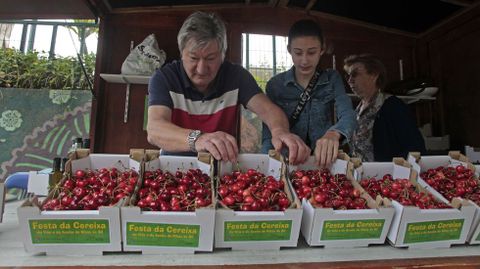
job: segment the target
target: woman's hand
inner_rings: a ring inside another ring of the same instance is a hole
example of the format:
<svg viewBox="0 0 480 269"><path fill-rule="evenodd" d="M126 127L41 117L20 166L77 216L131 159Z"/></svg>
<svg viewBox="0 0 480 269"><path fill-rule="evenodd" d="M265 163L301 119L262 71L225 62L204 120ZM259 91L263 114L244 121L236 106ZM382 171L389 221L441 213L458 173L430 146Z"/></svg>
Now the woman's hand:
<svg viewBox="0 0 480 269"><path fill-rule="evenodd" d="M331 165L336 159L338 155L339 142L342 135L336 131L327 131L324 136L317 140L314 154L316 161L317 165L321 167L327 167Z"/></svg>

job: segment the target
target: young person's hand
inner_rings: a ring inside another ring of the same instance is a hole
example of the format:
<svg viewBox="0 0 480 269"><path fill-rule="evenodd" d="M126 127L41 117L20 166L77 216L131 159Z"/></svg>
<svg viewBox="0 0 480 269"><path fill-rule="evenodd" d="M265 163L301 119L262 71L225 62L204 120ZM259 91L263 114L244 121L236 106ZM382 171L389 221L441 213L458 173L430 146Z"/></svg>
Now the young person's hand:
<svg viewBox="0 0 480 269"><path fill-rule="evenodd" d="M317 140L316 143L315 151L314 153L317 165L321 167L327 167L331 165L336 159L338 155L339 142L342 135L336 131L327 131L324 136Z"/></svg>

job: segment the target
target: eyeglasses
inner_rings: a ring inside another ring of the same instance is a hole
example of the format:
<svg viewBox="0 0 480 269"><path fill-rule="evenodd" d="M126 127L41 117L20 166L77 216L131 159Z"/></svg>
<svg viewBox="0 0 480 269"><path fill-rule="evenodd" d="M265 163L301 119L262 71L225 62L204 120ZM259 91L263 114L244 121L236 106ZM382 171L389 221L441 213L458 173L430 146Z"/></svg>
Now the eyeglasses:
<svg viewBox="0 0 480 269"><path fill-rule="evenodd" d="M345 77L347 80L351 78L355 79L358 75L360 75L366 73L362 71L361 73L359 69L354 69L351 73L347 73L345 76Z"/></svg>
<svg viewBox="0 0 480 269"><path fill-rule="evenodd" d="M354 70L350 73L347 73L345 76L345 77L347 80L351 78L355 79L355 78L361 73L357 71L359 70Z"/></svg>

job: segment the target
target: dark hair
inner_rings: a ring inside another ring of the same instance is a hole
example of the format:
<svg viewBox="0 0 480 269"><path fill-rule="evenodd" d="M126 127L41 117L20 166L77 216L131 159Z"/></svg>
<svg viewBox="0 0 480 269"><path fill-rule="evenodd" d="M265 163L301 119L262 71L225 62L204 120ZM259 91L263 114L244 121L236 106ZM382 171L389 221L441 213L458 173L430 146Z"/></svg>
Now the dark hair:
<svg viewBox="0 0 480 269"><path fill-rule="evenodd" d="M387 78L386 73L386 69L384 65L376 55L370 54L365 54L351 55L346 57L344 60L344 68L345 70L349 67L356 63L360 63L363 64L368 74L377 74L378 76L376 83L377 87L383 89L386 84Z"/></svg>
<svg viewBox="0 0 480 269"><path fill-rule="evenodd" d="M293 39L297 38L298 37L309 36L313 36L317 37L320 41L322 48L324 45L324 39L321 27L314 20L308 19L304 19L302 20L296 21L291 27L289 31L288 38L288 46L290 46Z"/></svg>

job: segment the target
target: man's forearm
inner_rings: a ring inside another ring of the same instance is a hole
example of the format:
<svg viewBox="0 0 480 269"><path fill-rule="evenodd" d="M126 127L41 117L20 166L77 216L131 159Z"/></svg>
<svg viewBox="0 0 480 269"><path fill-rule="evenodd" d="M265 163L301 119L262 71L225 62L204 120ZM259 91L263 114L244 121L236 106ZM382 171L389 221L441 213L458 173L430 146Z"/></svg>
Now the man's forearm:
<svg viewBox="0 0 480 269"><path fill-rule="evenodd" d="M190 150L186 139L188 134L191 130L182 128L174 124L165 122L166 123L149 124L147 126L148 142L160 148L168 151L179 152L185 152Z"/></svg>
<svg viewBox="0 0 480 269"><path fill-rule="evenodd" d="M277 135L282 133L289 132L289 126L288 119L283 111L279 107L269 100L266 96L262 94L258 94L252 98L251 102L249 102L248 107L251 111L257 114L262 121L266 124L274 138Z"/></svg>
<svg viewBox="0 0 480 269"><path fill-rule="evenodd" d="M265 123L269 128L273 137L277 135L282 133L289 132L289 123L287 118L285 114L280 108L275 105L269 109L270 111L268 114L271 116L266 119Z"/></svg>

